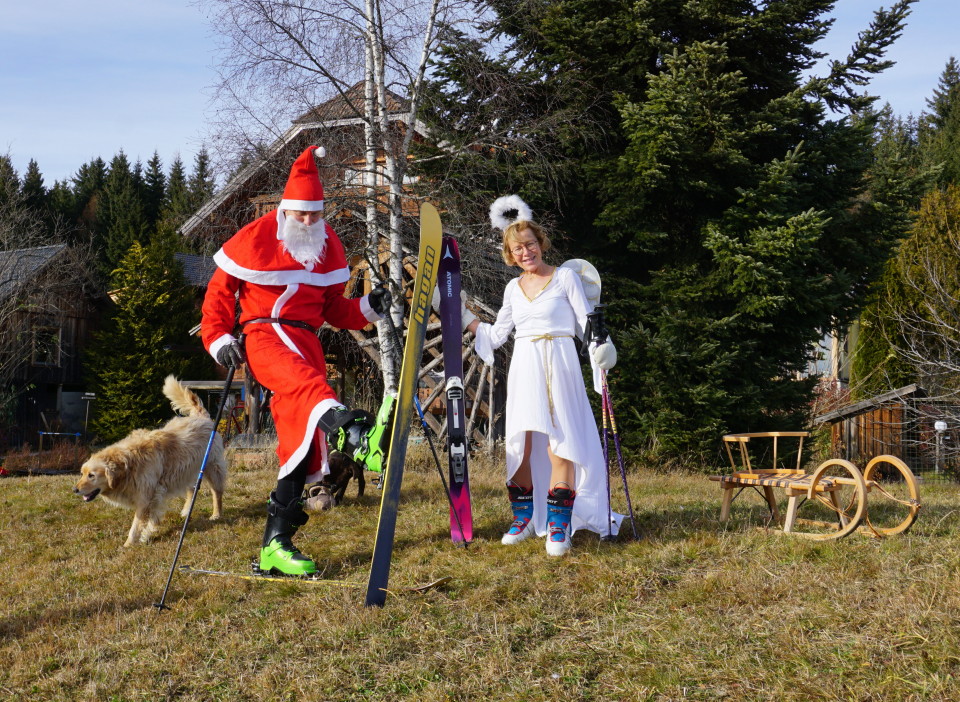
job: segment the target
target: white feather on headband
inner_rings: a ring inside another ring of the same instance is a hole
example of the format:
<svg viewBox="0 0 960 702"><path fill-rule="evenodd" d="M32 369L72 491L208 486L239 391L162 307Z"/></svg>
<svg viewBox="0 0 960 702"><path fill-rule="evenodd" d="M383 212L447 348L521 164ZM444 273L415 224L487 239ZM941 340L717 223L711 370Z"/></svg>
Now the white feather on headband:
<svg viewBox="0 0 960 702"><path fill-rule="evenodd" d="M498 198L491 204L489 212L490 220L493 227L502 231L514 222L522 220L527 221L532 221L533 215L528 205L518 195L509 195Z"/></svg>

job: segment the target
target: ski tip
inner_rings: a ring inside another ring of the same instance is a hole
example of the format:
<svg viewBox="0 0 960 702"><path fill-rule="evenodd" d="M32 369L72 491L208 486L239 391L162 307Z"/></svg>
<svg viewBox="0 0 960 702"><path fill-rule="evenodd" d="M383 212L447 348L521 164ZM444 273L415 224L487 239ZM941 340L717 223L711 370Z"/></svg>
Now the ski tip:
<svg viewBox="0 0 960 702"><path fill-rule="evenodd" d="M449 583L453 580L452 576L443 576L433 581L419 585L405 587L397 589L383 588L379 588L375 591L371 593L368 592L365 602L365 606L369 606L384 607L388 595L397 595L413 593L424 593L440 587Z"/></svg>
<svg viewBox="0 0 960 702"><path fill-rule="evenodd" d="M450 576L444 576L429 583L418 586L407 588L407 592L424 592L452 582L453 578Z"/></svg>

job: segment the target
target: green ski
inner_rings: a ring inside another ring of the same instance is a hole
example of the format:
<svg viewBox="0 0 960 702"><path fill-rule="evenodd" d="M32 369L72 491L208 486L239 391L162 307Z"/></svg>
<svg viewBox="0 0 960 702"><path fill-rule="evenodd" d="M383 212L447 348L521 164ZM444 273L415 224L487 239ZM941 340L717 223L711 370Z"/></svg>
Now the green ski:
<svg viewBox="0 0 960 702"><path fill-rule="evenodd" d="M405 457L418 381L426 329L431 309L431 301L437 278L442 236L440 217L434 206L423 202L420 210L421 226L417 268L398 387L398 392L390 438L386 467L383 474L381 505L365 602L367 606L383 606L386 599Z"/></svg>

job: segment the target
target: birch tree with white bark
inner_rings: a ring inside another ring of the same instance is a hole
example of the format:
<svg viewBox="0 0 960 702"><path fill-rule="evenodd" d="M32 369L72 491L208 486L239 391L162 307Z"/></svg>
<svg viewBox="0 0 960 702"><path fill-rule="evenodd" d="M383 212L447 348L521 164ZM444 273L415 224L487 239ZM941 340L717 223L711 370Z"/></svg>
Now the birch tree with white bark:
<svg viewBox="0 0 960 702"><path fill-rule="evenodd" d="M365 215L368 261L377 262L381 235L389 239L390 269L394 302L391 316L397 329L402 329L403 307L399 286L402 280L402 209L404 198L412 197L403 189L429 59L436 46L438 24L456 24L469 6L460 0L305 0L294 2L280 0L202 0L220 42L219 79L215 94L216 112L214 136L223 157L232 158L234 167L241 156L262 153L262 145L278 140L293 119L339 94L363 128ZM385 390L396 390L400 353L382 353ZM377 326L381 349L396 350L392 332L383 321ZM406 98L401 111L391 110L390 93ZM349 89L361 82L364 87L362 101ZM386 203L378 195L378 180L387 186ZM388 212L385 223L377 212L385 205ZM384 161L382 169L377 162L381 154Z"/></svg>

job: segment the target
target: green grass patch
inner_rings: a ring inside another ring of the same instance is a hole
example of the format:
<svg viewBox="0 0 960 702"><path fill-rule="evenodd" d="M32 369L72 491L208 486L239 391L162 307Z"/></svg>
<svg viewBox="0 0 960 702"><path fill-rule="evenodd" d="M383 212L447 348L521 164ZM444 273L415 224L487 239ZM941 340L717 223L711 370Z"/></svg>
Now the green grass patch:
<svg viewBox="0 0 960 702"><path fill-rule="evenodd" d="M55 700L555 700L955 700L960 662L960 514L956 484L923 484L923 510L911 533L882 541L855 535L842 542L814 543L762 528L767 514L758 496L745 494L734 503L730 521L719 525L720 488L702 476L631 471L630 486L641 540L631 541L629 525L613 544L581 531L568 558L548 558L540 538L505 548L498 541L509 520L501 461L477 457L472 466L476 542L465 550L450 543L447 503L427 452L414 450L405 477L390 584L400 588L452 575L451 584L425 594L390 596L384 609L364 609L362 589L174 575L166 613L152 608L162 592L182 524L176 509L169 512L153 545L121 548L133 514L98 501L84 505L70 493L76 476L28 476L0 480L3 578L0 615L0 698ZM275 481L275 463L248 460L232 469L222 521L209 522L209 494L201 493L186 537L181 564L246 573L263 531L265 498ZM324 577L361 583L367 579L380 495L370 484L361 499L351 485L345 504L311 518L296 542L319 562ZM615 508L625 509L618 477L613 486Z"/></svg>

